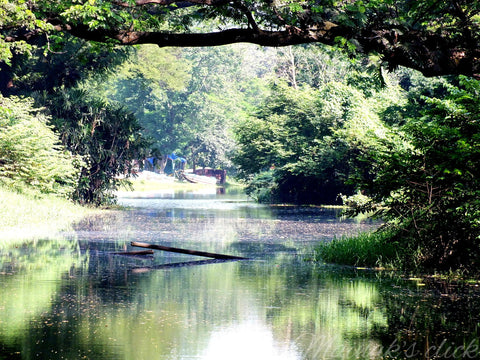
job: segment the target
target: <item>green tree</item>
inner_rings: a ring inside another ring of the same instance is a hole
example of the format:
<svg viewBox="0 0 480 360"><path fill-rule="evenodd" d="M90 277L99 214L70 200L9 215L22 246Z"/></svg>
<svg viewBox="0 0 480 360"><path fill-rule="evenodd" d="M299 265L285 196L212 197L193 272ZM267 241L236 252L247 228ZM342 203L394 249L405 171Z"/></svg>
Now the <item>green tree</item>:
<svg viewBox="0 0 480 360"><path fill-rule="evenodd" d="M184 147L185 156L191 160L193 166L203 166L231 168L231 163L229 155L234 146L233 137L231 132L232 124L244 117L244 112L247 101L246 97L253 94L242 90L250 87L250 82L254 81L258 70L247 63L245 53L250 52L262 53L260 49L248 49L244 46L236 46L223 48L185 49L185 56L192 64L192 75L190 83L186 90L186 103L182 106L189 105L185 114L189 129L188 128L189 138ZM250 72L246 73L245 69L250 67ZM230 61L225 61L226 57Z"/></svg>
<svg viewBox="0 0 480 360"><path fill-rule="evenodd" d="M385 230L394 235L390 240L398 243L400 251L407 262L407 266L421 266L440 269L478 269L480 229L479 175L478 160L480 156L480 138L479 103L480 82L462 77L457 85L448 85L446 96L439 98L424 97L423 101L428 105L420 110L415 117L409 119L401 129L403 134L401 139L384 141L384 151L378 151L372 154L378 167L377 176L363 183L363 187L368 190L373 199L363 210L376 210L378 215L387 221Z"/></svg>
<svg viewBox="0 0 480 360"><path fill-rule="evenodd" d="M263 78L270 73L269 64L261 61L268 61L263 49L237 45L232 47L214 48L165 50L152 47L139 47L137 56L133 57L129 66L123 67L123 71L107 85L107 96L112 99L123 102L135 113L144 129L143 134L153 139L152 152L163 156L164 161L169 153L175 152L182 155L194 166L207 166L228 168L232 166L229 155L234 145L231 132L232 123L243 117L248 108L259 102L266 91Z"/></svg>
<svg viewBox="0 0 480 360"><path fill-rule="evenodd" d="M145 156L143 152L149 144L141 137L138 121L132 113L120 105L108 104L97 98L91 97L84 91L76 89L67 90L63 89L41 101L46 104L52 114L52 122L61 135L62 142L72 153L82 156L84 163L81 168L80 179L73 194L73 198L81 203L88 203L98 205L108 203L114 199L113 193L118 187L120 183L119 178L132 175L135 165L134 161Z"/></svg>
<svg viewBox="0 0 480 360"><path fill-rule="evenodd" d="M375 145L375 141L370 139L372 133L384 134L382 125L377 114L368 109L375 104L357 90L347 85L339 83L329 83L318 90L305 86L296 89L278 81L273 87L272 94L254 117L240 123L236 131L239 149L234 158L235 163L239 166L241 176L249 181L249 192L260 200L302 203L340 203L339 194L352 194L357 188L357 184L348 182L355 172L368 172L368 168L356 158Z"/></svg>
<svg viewBox="0 0 480 360"><path fill-rule="evenodd" d="M35 190L42 193L52 193L68 197L73 193L77 182L79 174L74 164L81 164L81 159L75 157L61 145L59 136L49 125L49 120L40 110L34 108L32 99L5 98L0 95L0 183L10 189L21 191Z"/></svg>
<svg viewBox="0 0 480 360"><path fill-rule="evenodd" d="M275 71L277 76L286 80L290 86L295 87L305 84L317 89L331 82L341 82L345 80L354 69L353 63L348 61L347 56L326 46L308 44L299 46L291 46L275 49Z"/></svg>
<svg viewBox="0 0 480 360"><path fill-rule="evenodd" d="M177 111L178 104L182 104L184 99L174 96L178 93L182 93L190 80L190 66L187 60L183 58L181 52L176 49L162 49L152 46L137 47L127 62L117 69L120 70L106 82L97 84L94 88L97 93L103 94L107 101L113 100L126 106L134 113L142 127L142 134L151 140L150 154L162 158L165 166L166 155L178 150L180 144L184 143L183 139L184 135L181 112Z"/></svg>

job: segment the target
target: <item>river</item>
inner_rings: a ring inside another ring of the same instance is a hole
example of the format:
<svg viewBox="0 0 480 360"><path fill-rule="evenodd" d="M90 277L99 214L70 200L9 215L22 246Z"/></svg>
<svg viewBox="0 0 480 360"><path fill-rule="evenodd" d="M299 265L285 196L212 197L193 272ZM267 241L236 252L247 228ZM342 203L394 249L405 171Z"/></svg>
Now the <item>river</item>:
<svg viewBox="0 0 480 360"><path fill-rule="evenodd" d="M404 274L315 263L309 261L315 244L343 235L374 229L378 224L367 219L343 219L338 210L318 207L266 206L250 202L241 193L206 190L202 192L155 192L124 195L119 202L128 209L85 219L69 231L44 239L21 239L0 244L0 359L133 359L137 360L236 359L256 360L305 359L479 358L480 306L478 285L449 283L433 278L418 279ZM221 261L157 250L153 255L131 256L118 253L145 249L130 247L131 240L167 246L239 256L249 259L234 261Z"/></svg>

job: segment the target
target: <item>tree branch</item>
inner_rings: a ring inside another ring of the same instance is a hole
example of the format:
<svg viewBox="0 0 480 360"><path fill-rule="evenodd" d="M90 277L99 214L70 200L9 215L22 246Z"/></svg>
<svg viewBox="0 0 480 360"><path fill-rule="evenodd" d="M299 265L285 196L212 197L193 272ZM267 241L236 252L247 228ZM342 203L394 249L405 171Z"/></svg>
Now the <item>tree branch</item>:
<svg viewBox="0 0 480 360"><path fill-rule="evenodd" d="M321 42L326 44L333 45L337 33L334 26L326 26L322 29L318 28L310 31L306 31L296 27L291 26L279 31L270 31L262 30L257 27L256 29L243 29L239 28L229 29L217 32L203 33L177 33L155 32L129 31L122 31L114 32L102 29L96 30L91 30L84 26L70 26L63 29L74 36L88 40L100 42L107 42L109 39L117 41L119 45L155 44L161 47L173 46L174 47L194 47L217 46L235 43L246 42L264 46L284 46L308 43Z"/></svg>
<svg viewBox="0 0 480 360"><path fill-rule="evenodd" d="M251 11L249 10L247 6L243 4L240 1L236 0L235 3L236 7L244 13L247 18L248 23L251 28L257 32L261 31L260 30L257 23L256 22Z"/></svg>
<svg viewBox="0 0 480 360"><path fill-rule="evenodd" d="M480 79L480 49L473 48L468 44L464 44L460 41L453 42L434 33L422 33L415 31L406 32L402 34L395 33L390 30L372 30L361 33L352 34L352 29L340 26L327 21L322 24L304 29L288 25L284 30L270 31L260 29L256 26L248 29L234 28L217 32L203 33L179 33L126 31L91 30L85 27L69 27L64 29L73 35L88 40L103 42L114 40L120 45L155 44L161 47L191 47L216 46L244 42L265 46L271 46L275 47L311 43L320 43L328 45L335 45L337 36L349 39L355 39L362 47L365 53L376 52L383 55L384 60L392 71L399 66L403 66L418 70L426 76L437 76L453 74L462 74Z"/></svg>
<svg viewBox="0 0 480 360"><path fill-rule="evenodd" d="M134 4L120 1L116 1L115 4L122 7L132 7L150 5L161 5L168 6L174 4L181 4L188 3L194 5L200 5L217 6L229 3L231 0L136 0Z"/></svg>
<svg viewBox="0 0 480 360"><path fill-rule="evenodd" d="M67 32L79 38L99 42L114 42L120 45L155 44L161 47L190 47L217 46L243 42L275 47L312 43L319 43L336 46L338 37L353 40L359 45L358 51L381 54L390 71L401 65L418 70L426 76L456 75L461 74L480 79L480 50L475 40L464 36L454 38L444 37L440 33L412 30L404 30L402 34L393 29L367 29L356 31L350 27L337 25L328 21L318 24L312 24L304 28L286 25L281 30L266 30L259 28L250 10L245 6L239 6L238 0L192 0L188 3L210 4L216 2L230 3L247 16L249 28L233 28L217 32L199 33L173 33L158 31L138 31L103 29L92 29L85 25L66 25L54 20L49 21L57 31ZM24 29L4 37L4 41L11 42L20 40L33 41L36 36L45 36L40 30L30 30ZM174 4L179 4L180 0L148 0Z"/></svg>

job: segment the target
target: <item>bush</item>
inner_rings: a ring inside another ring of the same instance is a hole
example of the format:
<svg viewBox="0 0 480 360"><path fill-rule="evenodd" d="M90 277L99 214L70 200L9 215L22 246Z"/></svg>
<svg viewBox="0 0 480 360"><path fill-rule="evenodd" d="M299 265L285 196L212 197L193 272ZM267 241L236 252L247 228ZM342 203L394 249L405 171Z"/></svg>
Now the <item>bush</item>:
<svg viewBox="0 0 480 360"><path fill-rule="evenodd" d="M254 176L247 186L245 190L247 195L254 199L256 201L260 203L273 203L277 201L275 197L275 189L274 191L276 185L274 175L274 171L271 170L269 171L262 172Z"/></svg>

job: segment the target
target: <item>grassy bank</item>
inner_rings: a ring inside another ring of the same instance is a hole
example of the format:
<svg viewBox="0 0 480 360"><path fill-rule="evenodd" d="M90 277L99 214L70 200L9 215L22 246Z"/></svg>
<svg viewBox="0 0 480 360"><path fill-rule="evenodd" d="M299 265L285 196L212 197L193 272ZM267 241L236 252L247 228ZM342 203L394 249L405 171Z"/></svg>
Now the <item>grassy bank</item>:
<svg viewBox="0 0 480 360"><path fill-rule="evenodd" d="M0 240L15 238L20 238L46 236L50 236L59 231L68 229L71 224L87 215L92 214L102 210L91 209L77 205L65 199L54 196L38 196L33 193L25 194L21 194L0 188Z"/></svg>
<svg viewBox="0 0 480 360"><path fill-rule="evenodd" d="M390 237L389 232L381 232L362 233L356 236L347 236L340 238L336 238L329 242L321 243L316 247L314 259L317 261L322 261L327 263L331 263L361 267L378 268L397 268L402 267L396 244L389 241Z"/></svg>

